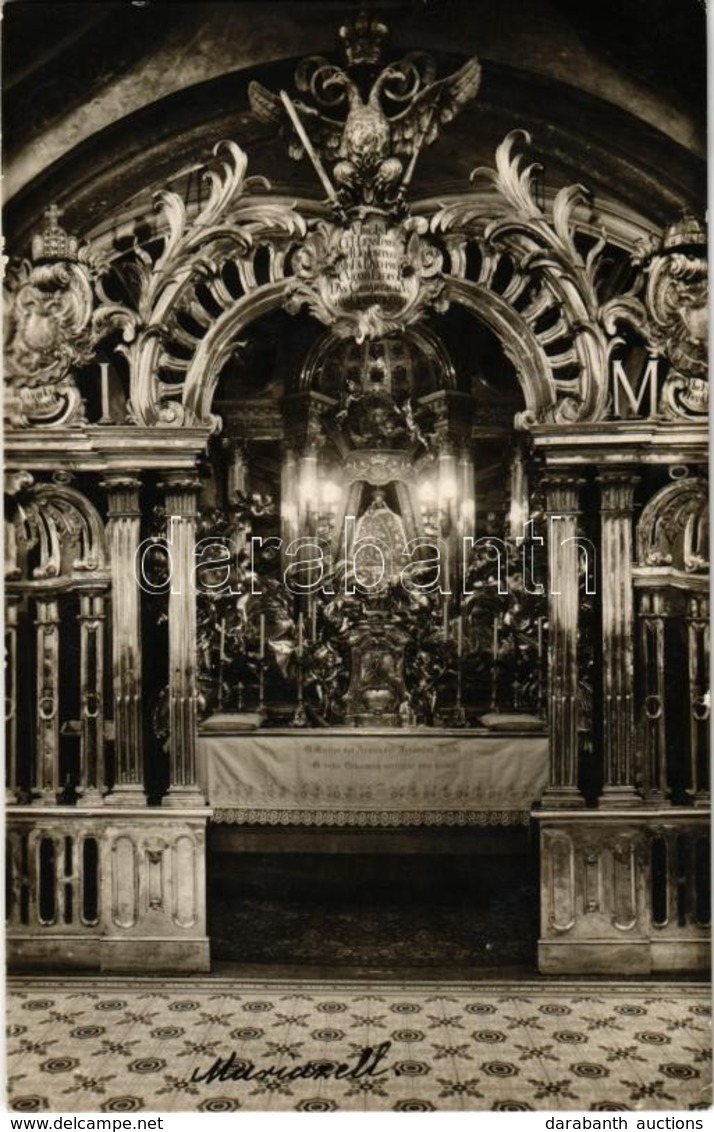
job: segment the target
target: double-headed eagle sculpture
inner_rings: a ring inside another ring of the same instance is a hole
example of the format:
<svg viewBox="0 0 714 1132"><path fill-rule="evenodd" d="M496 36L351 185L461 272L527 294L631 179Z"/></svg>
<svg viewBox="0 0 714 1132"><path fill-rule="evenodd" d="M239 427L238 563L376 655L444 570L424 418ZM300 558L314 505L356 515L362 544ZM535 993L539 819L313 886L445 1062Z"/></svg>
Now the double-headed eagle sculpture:
<svg viewBox="0 0 714 1132"><path fill-rule="evenodd" d="M289 154L299 161L307 152L332 203L343 206L393 204L403 199L421 149L435 141L442 125L452 120L478 92L482 73L478 59L472 57L450 76L437 81L435 64L427 54L416 52L382 68L374 76L380 53L379 42L388 32L384 25L363 15L340 32L346 44L347 65L344 69L322 57L311 57L298 66L295 79L298 90L311 96L313 104L292 99L282 90L278 96L257 82L249 84L249 97L252 110L260 120L279 126L287 135Z"/></svg>

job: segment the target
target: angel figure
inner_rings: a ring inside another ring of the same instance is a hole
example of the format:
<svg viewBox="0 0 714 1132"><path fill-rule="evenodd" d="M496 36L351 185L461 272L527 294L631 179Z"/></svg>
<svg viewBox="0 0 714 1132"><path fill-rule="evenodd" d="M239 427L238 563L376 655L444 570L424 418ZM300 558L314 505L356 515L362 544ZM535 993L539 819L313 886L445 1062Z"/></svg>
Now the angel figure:
<svg viewBox="0 0 714 1132"><path fill-rule="evenodd" d="M429 444L415 419L411 402L411 398L407 397L399 408L404 419L409 439L412 443L417 443L421 445L427 450L429 449Z"/></svg>

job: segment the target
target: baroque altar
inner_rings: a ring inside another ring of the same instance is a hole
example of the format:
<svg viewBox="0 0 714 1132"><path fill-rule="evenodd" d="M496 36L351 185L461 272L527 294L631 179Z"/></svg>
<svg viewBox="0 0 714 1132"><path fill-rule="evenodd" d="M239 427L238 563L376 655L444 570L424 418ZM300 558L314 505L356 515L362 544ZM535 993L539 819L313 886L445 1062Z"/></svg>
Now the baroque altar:
<svg viewBox="0 0 714 1132"><path fill-rule="evenodd" d="M10 962L43 963L59 947L67 964L114 969L206 969L210 963L205 888L208 825L507 825L529 820L539 829L541 882L540 968L547 972L686 970L707 963L709 639L707 477L706 232L702 221L663 192L655 216L647 162L638 205L618 198L619 180L594 196L561 168L546 184L537 139L516 121L472 174L415 191L429 150L470 114L466 145L480 130L481 61L391 50L387 26L364 14L344 25L332 50L280 69L282 88L263 74L246 85L243 112L265 148L224 140L200 164L118 206L113 216L85 215L78 235L52 201L7 271L6 420L6 716ZM264 153L282 188L262 177Z"/></svg>

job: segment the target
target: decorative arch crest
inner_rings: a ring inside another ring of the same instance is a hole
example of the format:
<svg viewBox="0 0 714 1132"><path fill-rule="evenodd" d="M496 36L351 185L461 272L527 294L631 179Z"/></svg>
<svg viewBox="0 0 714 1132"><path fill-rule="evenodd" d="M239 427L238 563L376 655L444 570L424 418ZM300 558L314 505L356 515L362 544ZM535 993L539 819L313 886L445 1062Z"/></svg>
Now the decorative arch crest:
<svg viewBox="0 0 714 1132"><path fill-rule="evenodd" d="M608 376L621 322L642 305L631 293L602 302L599 279L605 266L607 237L586 232L575 218L590 198L582 185L567 186L556 194L549 214L535 198L536 165L526 163L516 147L531 140L523 131L513 131L497 149L495 169L477 169L471 176L477 187L413 215L403 201L389 209L361 205L357 210L335 210L334 202L290 201L270 194L266 180L247 177L247 156L233 141L216 147L217 167L208 170L209 199L192 218L177 192L161 192L155 197L163 234L104 263L80 254L74 265L93 286L93 306L89 327L92 349L110 348L126 356L130 379L129 420L140 427L222 427L211 408L219 373L247 326L271 310L308 311L338 336L363 341L418 326L428 315L460 302L497 335L516 370L527 406L518 426L548 423L570 426L602 419L609 414ZM44 422L16 415L11 423L19 427ZM72 382L67 366L62 380Z"/></svg>
<svg viewBox="0 0 714 1132"><path fill-rule="evenodd" d="M706 480L696 477L686 477L668 485L649 500L642 513L638 526L638 555L640 566L664 567L673 572L689 575L705 572L709 566L708 545L709 538L708 487Z"/></svg>
<svg viewBox="0 0 714 1132"><path fill-rule="evenodd" d="M11 476L5 490L14 503L6 524L6 579L21 580L26 583L73 582L83 579L104 579L107 562L104 528L99 514L82 493L64 484L35 484L28 473ZM30 566L30 555L34 550L36 561Z"/></svg>

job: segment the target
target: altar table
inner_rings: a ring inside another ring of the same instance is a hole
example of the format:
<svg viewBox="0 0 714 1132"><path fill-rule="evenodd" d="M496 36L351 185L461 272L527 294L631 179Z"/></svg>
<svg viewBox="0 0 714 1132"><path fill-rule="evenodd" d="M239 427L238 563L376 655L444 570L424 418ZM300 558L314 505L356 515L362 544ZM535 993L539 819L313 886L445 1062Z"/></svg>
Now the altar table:
<svg viewBox="0 0 714 1132"><path fill-rule="evenodd" d="M202 731L198 743L199 776L215 821L236 824L334 826L458 826L527 823L532 805L539 800L548 780L548 744L545 734L494 733L478 730L384 729L380 730L328 729L306 732L279 730L233 731L228 727Z"/></svg>

